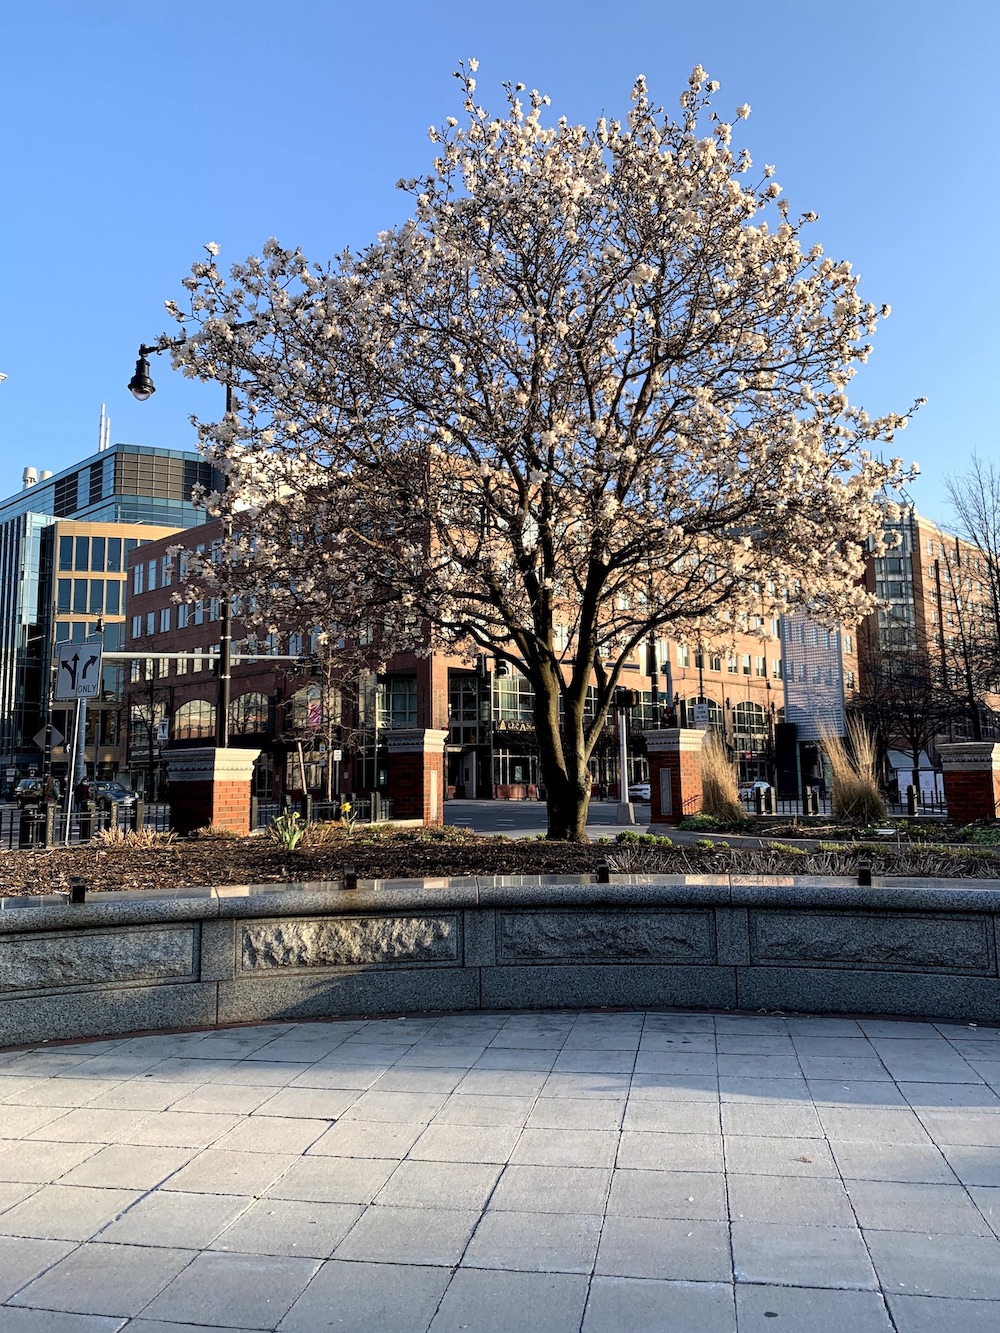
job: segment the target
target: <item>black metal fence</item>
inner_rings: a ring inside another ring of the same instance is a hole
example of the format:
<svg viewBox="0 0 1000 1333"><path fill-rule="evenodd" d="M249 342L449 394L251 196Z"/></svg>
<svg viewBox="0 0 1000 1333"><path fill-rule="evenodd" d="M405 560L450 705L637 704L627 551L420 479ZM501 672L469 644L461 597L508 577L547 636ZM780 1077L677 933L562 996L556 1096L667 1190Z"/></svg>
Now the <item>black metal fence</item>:
<svg viewBox="0 0 1000 1333"><path fill-rule="evenodd" d="M771 815L788 818L815 817L832 817L832 803L829 795L814 788L795 797L780 797L773 787L767 790L757 789L740 794L741 802L748 813L758 815ZM895 818L947 818L947 806L942 798L932 798L909 787L900 801L886 801L887 814Z"/></svg>
<svg viewBox="0 0 1000 1333"><path fill-rule="evenodd" d="M138 800L127 804L114 803L102 809L90 804L75 808L67 815L63 808L49 802L22 808L8 807L0 810L0 846L9 850L53 847L86 844L106 830L137 831L144 829L165 833L170 827L170 810L166 803L147 804Z"/></svg>
<svg viewBox="0 0 1000 1333"><path fill-rule="evenodd" d="M345 818L354 823L368 824L392 820L392 800L376 792L363 796L323 801L308 797L295 801L287 799L283 802L262 800L255 797L251 803L251 829L265 828L281 813L298 812L306 822L332 822Z"/></svg>

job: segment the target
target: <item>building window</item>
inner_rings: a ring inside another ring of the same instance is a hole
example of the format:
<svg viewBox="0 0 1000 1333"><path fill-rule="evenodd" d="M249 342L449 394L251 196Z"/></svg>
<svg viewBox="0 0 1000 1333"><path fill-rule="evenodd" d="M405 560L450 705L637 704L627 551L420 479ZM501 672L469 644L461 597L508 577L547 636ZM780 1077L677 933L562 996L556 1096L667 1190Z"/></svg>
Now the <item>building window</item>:
<svg viewBox="0 0 1000 1333"><path fill-rule="evenodd" d="M727 653L726 669L728 674L738 674L738 660L735 653Z"/></svg>
<svg viewBox="0 0 1000 1333"><path fill-rule="evenodd" d="M180 603L177 607L177 626L179 629L187 627L189 619L190 607L188 603Z"/></svg>
<svg viewBox="0 0 1000 1333"><path fill-rule="evenodd" d="M153 635L155 632L155 612L149 611L146 615L146 622L145 627L147 635Z"/></svg>
<svg viewBox="0 0 1000 1333"><path fill-rule="evenodd" d="M93 537L91 540L91 570L95 572L105 572L105 551L106 541L104 537Z"/></svg>
<svg viewBox="0 0 1000 1333"><path fill-rule="evenodd" d="M185 657L176 658L176 673L178 676L187 674L188 666L188 659Z"/></svg>
<svg viewBox="0 0 1000 1333"><path fill-rule="evenodd" d="M189 701L179 707L174 715L173 734L176 739L197 739L215 736L215 706L207 701L198 699Z"/></svg>
<svg viewBox="0 0 1000 1333"><path fill-rule="evenodd" d="M122 583L117 580L106 580L106 602L105 609L108 615L116 615L120 614L122 609L121 602Z"/></svg>
<svg viewBox="0 0 1000 1333"><path fill-rule="evenodd" d="M194 625L202 625L204 622L205 614L204 601L199 599L195 602L194 609Z"/></svg>
<svg viewBox="0 0 1000 1333"><path fill-rule="evenodd" d="M376 704L376 727L380 730L386 728L393 729L417 726L417 684L416 675L391 675L379 681Z"/></svg>
<svg viewBox="0 0 1000 1333"><path fill-rule="evenodd" d="M60 572L72 571L73 561L73 540L72 536L60 536L59 541L59 554L58 567Z"/></svg>
<svg viewBox="0 0 1000 1333"><path fill-rule="evenodd" d="M853 636L850 634L845 634L844 639L844 649L847 654L853 654Z"/></svg>
<svg viewBox="0 0 1000 1333"><path fill-rule="evenodd" d="M721 672L722 667L721 658L721 654L710 654L709 663L709 670L715 672Z"/></svg>
<svg viewBox="0 0 1000 1333"><path fill-rule="evenodd" d="M682 668L686 668L690 666L690 653L688 645L684 644L677 644L677 665Z"/></svg>
<svg viewBox="0 0 1000 1333"><path fill-rule="evenodd" d="M106 572L120 573L122 569L122 538L108 538L106 545Z"/></svg>
<svg viewBox="0 0 1000 1333"><path fill-rule="evenodd" d="M170 606L161 608L159 615L159 629L161 633L169 632L171 627L170 625L171 615Z"/></svg>
<svg viewBox="0 0 1000 1333"><path fill-rule="evenodd" d="M133 566L132 591L132 595L138 595L143 593L144 589L144 566L140 563Z"/></svg>
<svg viewBox="0 0 1000 1333"><path fill-rule="evenodd" d="M87 580L83 579L77 579L73 581L73 612L79 614L85 614L87 610Z"/></svg>
<svg viewBox="0 0 1000 1333"><path fill-rule="evenodd" d="M781 658L772 660L772 676L776 679L783 679L783 664Z"/></svg>
<svg viewBox="0 0 1000 1333"><path fill-rule="evenodd" d="M233 700L230 706L230 730L235 734L266 734L268 730L269 702L267 696L261 693L246 693Z"/></svg>
<svg viewBox="0 0 1000 1333"><path fill-rule="evenodd" d="M138 638L142 636L142 618L139 614L131 617L131 638Z"/></svg>
<svg viewBox="0 0 1000 1333"><path fill-rule="evenodd" d="M218 598L211 598L209 602L209 621L217 621L219 618L220 604Z"/></svg>
<svg viewBox="0 0 1000 1333"><path fill-rule="evenodd" d="M165 588L171 585L172 581L173 557L169 555L163 555L161 565L161 577L160 586Z"/></svg>
<svg viewBox="0 0 1000 1333"><path fill-rule="evenodd" d="M751 674L751 663L750 654L741 654L741 670L743 675L748 676Z"/></svg>
<svg viewBox="0 0 1000 1333"><path fill-rule="evenodd" d="M89 569L90 541L89 537L77 537L75 540L74 572L87 572Z"/></svg>
<svg viewBox="0 0 1000 1333"><path fill-rule="evenodd" d="M57 612L67 612L71 611L72 579L57 579Z"/></svg>
<svg viewBox="0 0 1000 1333"><path fill-rule="evenodd" d="M766 660L764 656L760 655L755 655L754 660L754 672L756 676L762 678L766 677Z"/></svg>
<svg viewBox="0 0 1000 1333"><path fill-rule="evenodd" d="M105 581L101 579L90 580L89 591L89 610L91 614L100 615L104 612L104 587Z"/></svg>

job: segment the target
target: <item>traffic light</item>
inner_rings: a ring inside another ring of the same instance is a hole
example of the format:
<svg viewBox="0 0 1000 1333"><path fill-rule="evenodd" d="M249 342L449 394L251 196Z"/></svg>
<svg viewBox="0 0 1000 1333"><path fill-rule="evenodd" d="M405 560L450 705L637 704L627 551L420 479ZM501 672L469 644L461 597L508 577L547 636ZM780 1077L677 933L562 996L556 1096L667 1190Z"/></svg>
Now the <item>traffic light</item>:
<svg viewBox="0 0 1000 1333"><path fill-rule="evenodd" d="M640 694L638 690L621 687L617 687L615 694L616 707L623 711L631 710L640 706L641 700Z"/></svg>
<svg viewBox="0 0 1000 1333"><path fill-rule="evenodd" d="M504 678L509 676L510 672L510 668L508 663L500 658L495 658L494 675L498 678Z"/></svg>

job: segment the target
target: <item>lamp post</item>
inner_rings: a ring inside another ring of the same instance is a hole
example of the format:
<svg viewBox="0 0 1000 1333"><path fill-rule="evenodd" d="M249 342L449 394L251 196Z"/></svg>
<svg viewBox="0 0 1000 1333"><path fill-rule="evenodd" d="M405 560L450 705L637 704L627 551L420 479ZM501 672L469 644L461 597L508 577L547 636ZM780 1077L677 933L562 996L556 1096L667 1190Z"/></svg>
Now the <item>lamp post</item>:
<svg viewBox="0 0 1000 1333"><path fill-rule="evenodd" d="M232 606L228 585L220 598L220 635L216 713L216 748L227 748L229 744L229 718L232 676ZM156 346L141 344L134 374L127 387L137 401L146 402L156 391L151 377L148 357L164 350L171 344ZM225 382L225 415L229 416L233 409L233 390L231 378ZM228 544L231 537L231 523L227 516L223 521L223 541Z"/></svg>

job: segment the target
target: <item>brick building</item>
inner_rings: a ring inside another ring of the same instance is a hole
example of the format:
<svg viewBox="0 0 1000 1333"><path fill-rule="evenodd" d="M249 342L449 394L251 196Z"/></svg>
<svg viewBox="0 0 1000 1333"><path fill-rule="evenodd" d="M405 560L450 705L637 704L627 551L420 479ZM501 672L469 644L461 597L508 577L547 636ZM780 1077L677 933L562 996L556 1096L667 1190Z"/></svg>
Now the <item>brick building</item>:
<svg viewBox="0 0 1000 1333"><path fill-rule="evenodd" d="M246 660L233 663L229 743L262 749L254 781L257 795L386 791L389 733L408 728L436 729L446 733L446 795L506 799L535 798L539 788L539 769L532 717L532 692L525 676L482 655L478 661L442 653L395 655L382 673L362 677L355 689L344 682L326 681L305 666L281 658L307 659L316 647L304 635L257 635L241 622L238 602L233 612L233 652ZM642 731L667 722L670 708L682 727L696 725L696 708L725 739L738 763L741 780L772 779L787 699L782 635L791 640L797 625L760 615L736 617L726 644L661 641L641 647L626 667L621 684L638 692L641 704L630 713L629 783L649 775ZM163 748L210 743L215 733L220 606L216 600L178 602L180 563L169 552L177 539L163 538L132 554L129 572L126 623L128 649L136 653L125 689L129 703L133 774L146 789L158 786ZM855 636L808 628L816 643L813 667L842 702L842 681L855 679L857 669ZM595 791L617 792L617 734L610 718L592 760ZM219 537L218 524L209 523L184 535L189 547L209 552ZM791 757L791 785L819 761L813 751ZM807 695L817 688L812 679L801 683ZM158 653L181 654L180 658L157 658Z"/></svg>

